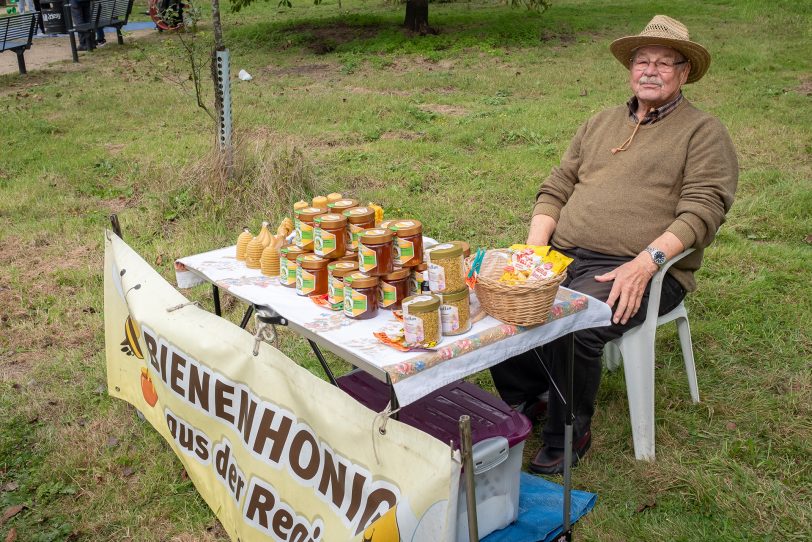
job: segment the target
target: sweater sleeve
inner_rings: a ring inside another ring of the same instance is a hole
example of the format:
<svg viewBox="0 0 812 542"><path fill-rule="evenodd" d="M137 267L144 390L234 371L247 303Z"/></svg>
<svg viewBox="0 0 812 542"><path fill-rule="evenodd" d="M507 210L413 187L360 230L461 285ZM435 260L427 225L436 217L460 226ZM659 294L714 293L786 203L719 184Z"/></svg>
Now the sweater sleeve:
<svg viewBox="0 0 812 542"><path fill-rule="evenodd" d="M704 248L710 244L732 205L737 185L739 168L735 149L728 133L719 120L710 117L692 135L687 154L682 187L679 201L676 208L676 218L666 230L678 237L685 247Z"/></svg>
<svg viewBox="0 0 812 542"><path fill-rule="evenodd" d="M561 208L566 204L578 180L578 172L581 162L580 154L582 140L587 129L588 121L580 127L573 138L559 165L553 168L550 174L542 184L536 196L536 201L533 211L533 216L542 214L552 217L556 222L559 220Z"/></svg>

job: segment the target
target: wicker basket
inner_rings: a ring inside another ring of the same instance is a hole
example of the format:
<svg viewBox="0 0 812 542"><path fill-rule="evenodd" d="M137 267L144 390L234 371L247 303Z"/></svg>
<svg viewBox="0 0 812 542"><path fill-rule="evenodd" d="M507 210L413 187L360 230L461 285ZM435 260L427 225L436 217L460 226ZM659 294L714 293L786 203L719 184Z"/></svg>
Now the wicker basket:
<svg viewBox="0 0 812 542"><path fill-rule="evenodd" d="M509 249L488 250L480 269L475 288L476 294L485 312L497 319L509 324L524 326L542 324L548 317L556 296L559 286L566 276L566 272L542 281L528 281L514 286L498 282L510 253ZM466 267L470 269L472 257L466 260Z"/></svg>

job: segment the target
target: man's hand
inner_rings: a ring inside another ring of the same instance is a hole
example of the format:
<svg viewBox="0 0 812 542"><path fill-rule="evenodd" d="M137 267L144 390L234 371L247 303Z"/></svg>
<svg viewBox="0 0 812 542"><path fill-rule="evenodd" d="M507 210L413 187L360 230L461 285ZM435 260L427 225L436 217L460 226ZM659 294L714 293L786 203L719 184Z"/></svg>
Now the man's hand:
<svg viewBox="0 0 812 542"><path fill-rule="evenodd" d="M638 312L645 289L651 279L659 268L651 259L648 254L644 253L632 260L618 267L611 272L595 276L595 281L604 282L615 281L606 302L611 307L617 302L617 308L613 316L614 323L626 324L630 318Z"/></svg>

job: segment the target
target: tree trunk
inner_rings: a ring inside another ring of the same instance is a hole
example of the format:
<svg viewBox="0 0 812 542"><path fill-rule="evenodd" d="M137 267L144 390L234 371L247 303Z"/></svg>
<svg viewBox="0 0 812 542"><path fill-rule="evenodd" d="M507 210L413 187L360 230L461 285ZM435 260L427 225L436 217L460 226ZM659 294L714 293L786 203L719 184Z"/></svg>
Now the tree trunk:
<svg viewBox="0 0 812 542"><path fill-rule="evenodd" d="M406 4L406 10L404 24L406 28L424 35L432 32L428 22L428 0L408 0Z"/></svg>

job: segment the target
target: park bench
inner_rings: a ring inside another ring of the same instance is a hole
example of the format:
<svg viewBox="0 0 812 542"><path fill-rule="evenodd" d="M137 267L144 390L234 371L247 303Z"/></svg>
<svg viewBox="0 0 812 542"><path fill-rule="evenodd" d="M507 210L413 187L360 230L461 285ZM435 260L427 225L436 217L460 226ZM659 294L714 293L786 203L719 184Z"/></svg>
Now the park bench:
<svg viewBox="0 0 812 542"><path fill-rule="evenodd" d="M7 51L14 51L17 55L19 74L25 74L26 70L24 58L24 52L31 47L33 37L39 14L38 12L22 13L6 17L0 18L0 52Z"/></svg>
<svg viewBox="0 0 812 542"><path fill-rule="evenodd" d="M91 49L95 49L95 30L107 27L115 27L117 36L117 40L120 45L124 43L121 29L128 23L128 19L132 9L133 0L92 0L90 4L90 21L83 24L77 24L72 20L69 4L64 5L64 17L67 22L73 61L78 62L78 54L76 42L76 32L90 32Z"/></svg>

